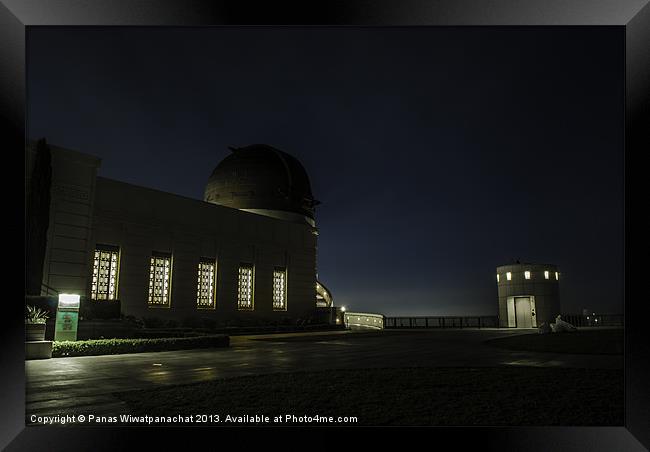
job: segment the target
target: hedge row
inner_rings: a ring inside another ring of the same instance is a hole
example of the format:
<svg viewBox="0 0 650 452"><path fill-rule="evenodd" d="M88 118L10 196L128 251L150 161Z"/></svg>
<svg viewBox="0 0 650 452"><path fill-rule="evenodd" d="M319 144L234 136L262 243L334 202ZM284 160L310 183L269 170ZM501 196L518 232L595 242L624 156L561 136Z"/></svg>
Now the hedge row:
<svg viewBox="0 0 650 452"><path fill-rule="evenodd" d="M229 347L229 335L211 335L209 336L145 339L106 339L79 341L54 341L52 348L52 357L83 356L119 354L164 351L178 350L200 348Z"/></svg>

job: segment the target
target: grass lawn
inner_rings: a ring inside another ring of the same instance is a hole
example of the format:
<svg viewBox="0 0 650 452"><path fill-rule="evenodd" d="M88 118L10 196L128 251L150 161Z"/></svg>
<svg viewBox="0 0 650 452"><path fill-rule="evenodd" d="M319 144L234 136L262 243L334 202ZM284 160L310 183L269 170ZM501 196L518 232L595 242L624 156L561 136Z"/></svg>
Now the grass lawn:
<svg viewBox="0 0 650 452"><path fill-rule="evenodd" d="M525 334L489 340L485 343L494 346L514 350L541 352L585 354L624 354L624 329L604 329L602 330L580 330L572 333L550 334L543 335L535 333L531 334Z"/></svg>
<svg viewBox="0 0 650 452"><path fill-rule="evenodd" d="M281 416L288 414L299 416L357 416L359 425L550 425L585 426L624 425L623 392L623 370L520 367L499 367L495 368L423 368L335 370L230 378L195 384L125 392L114 394L127 403L132 414L158 416L169 415L218 414L222 422L226 416L260 415Z"/></svg>

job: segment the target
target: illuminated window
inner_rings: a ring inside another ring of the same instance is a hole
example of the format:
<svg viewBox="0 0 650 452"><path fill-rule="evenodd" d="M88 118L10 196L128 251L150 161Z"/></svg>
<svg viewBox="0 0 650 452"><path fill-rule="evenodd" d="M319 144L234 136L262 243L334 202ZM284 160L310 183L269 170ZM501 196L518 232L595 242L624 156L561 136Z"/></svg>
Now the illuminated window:
<svg viewBox="0 0 650 452"><path fill-rule="evenodd" d="M197 309L213 309L216 307L215 298L216 274L215 269L215 261L212 259L202 258L198 264L197 298Z"/></svg>
<svg viewBox="0 0 650 452"><path fill-rule="evenodd" d="M149 288L148 305L153 306L170 307L171 288L172 258L171 253L164 253L154 252L150 259L150 267Z"/></svg>
<svg viewBox="0 0 650 452"><path fill-rule="evenodd" d="M544 275L545 279L549 279L550 275L549 277L549 271L544 271Z"/></svg>
<svg viewBox="0 0 650 452"><path fill-rule="evenodd" d="M253 291L254 269L253 265L249 264L240 264L238 276L238 309L243 310L253 310Z"/></svg>
<svg viewBox="0 0 650 452"><path fill-rule="evenodd" d="M558 280L559 280L559 273L557 272L555 272L555 279Z"/></svg>
<svg viewBox="0 0 650 452"><path fill-rule="evenodd" d="M496 276L497 282L500 282L500 277L498 273Z"/></svg>
<svg viewBox="0 0 650 452"><path fill-rule="evenodd" d="M97 244L94 254L93 269L91 289L91 299L98 300L113 300L117 298L118 281L119 271L119 247Z"/></svg>
<svg viewBox="0 0 650 452"><path fill-rule="evenodd" d="M529 280L531 277L531 273L530 271L526 271L524 272L525 278L525 279Z"/></svg>
<svg viewBox="0 0 650 452"><path fill-rule="evenodd" d="M287 287L287 280L286 269L282 268L276 267L273 273L273 309L283 311L287 309L286 297Z"/></svg>
<svg viewBox="0 0 650 452"><path fill-rule="evenodd" d="M506 275L507 280L510 281L512 277L512 276L511 272L507 272Z"/></svg>

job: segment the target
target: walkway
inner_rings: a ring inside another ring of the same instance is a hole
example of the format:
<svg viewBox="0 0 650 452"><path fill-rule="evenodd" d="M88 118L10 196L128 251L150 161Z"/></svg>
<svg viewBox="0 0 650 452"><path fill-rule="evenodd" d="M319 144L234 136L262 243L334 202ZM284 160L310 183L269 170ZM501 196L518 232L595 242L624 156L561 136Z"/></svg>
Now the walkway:
<svg viewBox="0 0 650 452"><path fill-rule="evenodd" d="M114 392L170 384L184 384L221 378L282 372L313 371L337 368L369 368L418 366L439 367L530 366L552 366L598 368L623 368L623 356L601 355L576 355L526 352L505 350L483 344L486 339L534 331L488 329L476 330L464 330L386 331L367 334L347 331L231 337L231 347L226 349L207 349L105 356L58 358L48 360L26 361L26 392L28 423L30 414L43 415L93 413L97 414L126 413L125 406L110 394Z"/></svg>

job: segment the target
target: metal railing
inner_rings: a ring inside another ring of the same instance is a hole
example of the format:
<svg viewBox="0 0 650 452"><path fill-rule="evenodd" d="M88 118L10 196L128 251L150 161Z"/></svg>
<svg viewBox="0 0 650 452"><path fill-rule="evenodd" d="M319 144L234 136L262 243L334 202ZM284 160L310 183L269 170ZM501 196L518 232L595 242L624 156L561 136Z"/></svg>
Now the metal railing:
<svg viewBox="0 0 650 452"><path fill-rule="evenodd" d="M404 328L494 328L498 327L498 316L410 316L408 317L385 317L384 322L385 329Z"/></svg>
<svg viewBox="0 0 650 452"><path fill-rule="evenodd" d="M384 317L384 328L390 329L445 328L499 328L499 321L498 316L410 316L406 317ZM624 327L624 319L622 314L592 314L587 316L579 314L562 314L561 319L577 327Z"/></svg>
<svg viewBox="0 0 650 452"><path fill-rule="evenodd" d="M577 327L624 327L624 316L621 314L591 314L587 315L577 314L561 314L561 319Z"/></svg>

